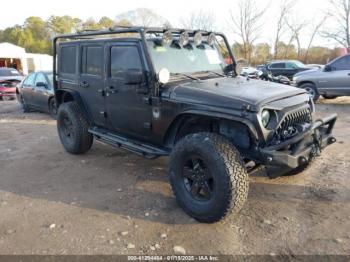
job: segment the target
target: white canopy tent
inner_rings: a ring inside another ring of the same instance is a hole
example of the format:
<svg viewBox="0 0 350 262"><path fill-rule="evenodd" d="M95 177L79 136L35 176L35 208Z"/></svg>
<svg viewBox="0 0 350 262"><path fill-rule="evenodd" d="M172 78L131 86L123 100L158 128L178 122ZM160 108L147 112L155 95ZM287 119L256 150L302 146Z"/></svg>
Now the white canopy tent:
<svg viewBox="0 0 350 262"><path fill-rule="evenodd" d="M52 70L53 64L53 57L49 55L44 54L40 54L26 53L25 49L10 43L0 43L0 62L2 60L8 62L10 61L10 65L6 65L10 67L11 63L15 62L18 69L22 71L24 75L28 75L28 73L39 70L48 71Z"/></svg>
<svg viewBox="0 0 350 262"><path fill-rule="evenodd" d="M20 60L21 64L20 67L25 75L29 74L28 73L28 70L26 58L26 54L25 49L10 43L5 43L0 43L0 59L16 59Z"/></svg>

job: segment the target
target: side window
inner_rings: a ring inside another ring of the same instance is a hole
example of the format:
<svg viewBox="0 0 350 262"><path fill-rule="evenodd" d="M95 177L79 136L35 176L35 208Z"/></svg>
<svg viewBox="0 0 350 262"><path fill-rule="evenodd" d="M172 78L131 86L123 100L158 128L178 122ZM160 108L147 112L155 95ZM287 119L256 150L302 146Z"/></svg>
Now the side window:
<svg viewBox="0 0 350 262"><path fill-rule="evenodd" d="M350 70L350 56L346 56L337 60L333 63L332 62L331 68L332 66L332 70L338 71L343 70Z"/></svg>
<svg viewBox="0 0 350 262"><path fill-rule="evenodd" d="M35 79L35 85L36 87L37 83L42 82L46 84L47 84L47 81L45 75L42 73L38 73Z"/></svg>
<svg viewBox="0 0 350 262"><path fill-rule="evenodd" d="M286 64L286 68L289 69L294 69L298 67L293 63L289 62L287 63Z"/></svg>
<svg viewBox="0 0 350 262"><path fill-rule="evenodd" d="M137 47L135 46L113 46L111 49L111 60L110 58L111 63L110 74L112 78L118 78L123 77L123 73L127 70L134 69L138 70L142 70L142 64L139 52Z"/></svg>
<svg viewBox="0 0 350 262"><path fill-rule="evenodd" d="M32 86L34 85L35 75L37 74L33 73L31 74L24 80L23 85L24 87L28 86Z"/></svg>
<svg viewBox="0 0 350 262"><path fill-rule="evenodd" d="M271 65L270 68L279 69L284 69L285 67L285 63L275 63Z"/></svg>
<svg viewBox="0 0 350 262"><path fill-rule="evenodd" d="M103 62L102 64L103 52L103 48L100 46L84 46L82 49L82 61L81 66L82 74L84 74L96 76L102 76L102 68Z"/></svg>
<svg viewBox="0 0 350 262"><path fill-rule="evenodd" d="M75 46L62 46L60 52L60 71L61 73L70 74L76 74L76 63L77 47Z"/></svg>

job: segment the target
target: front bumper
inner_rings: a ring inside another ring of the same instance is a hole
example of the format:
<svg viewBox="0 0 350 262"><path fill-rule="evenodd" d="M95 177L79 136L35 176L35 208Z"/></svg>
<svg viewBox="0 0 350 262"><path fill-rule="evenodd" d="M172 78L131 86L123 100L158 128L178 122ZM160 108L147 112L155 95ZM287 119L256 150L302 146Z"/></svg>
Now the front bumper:
<svg viewBox="0 0 350 262"><path fill-rule="evenodd" d="M1 92L0 90L0 97L15 97L16 95L16 93L11 93Z"/></svg>
<svg viewBox="0 0 350 262"><path fill-rule="evenodd" d="M299 166L308 163L313 158L319 155L324 148L331 144L335 143L336 141L335 137L331 134L337 118L337 114L333 114L329 116L315 121L310 130L289 140L276 145L261 149L260 152L262 156L264 164L269 167L291 169L297 168Z"/></svg>

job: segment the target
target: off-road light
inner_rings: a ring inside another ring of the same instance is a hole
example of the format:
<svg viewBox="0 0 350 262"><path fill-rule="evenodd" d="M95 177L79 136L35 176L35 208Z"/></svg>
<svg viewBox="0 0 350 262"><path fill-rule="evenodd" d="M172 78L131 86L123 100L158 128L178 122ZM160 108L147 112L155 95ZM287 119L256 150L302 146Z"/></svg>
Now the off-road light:
<svg viewBox="0 0 350 262"><path fill-rule="evenodd" d="M189 36L188 32L185 31L181 33L179 39L179 43L181 47L186 46L189 42Z"/></svg>
<svg viewBox="0 0 350 262"><path fill-rule="evenodd" d="M199 46L202 42L202 34L200 32L196 32L193 39L194 43L195 46Z"/></svg>
<svg viewBox="0 0 350 262"><path fill-rule="evenodd" d="M267 110L263 110L261 115L261 119L262 123L265 128L268 126L270 119L270 112Z"/></svg>
<svg viewBox="0 0 350 262"><path fill-rule="evenodd" d="M215 44L216 38L215 34L214 33L210 33L208 36L208 41L207 39L208 45L213 46Z"/></svg>
<svg viewBox="0 0 350 262"><path fill-rule="evenodd" d="M166 30L163 34L162 43L162 45L169 45L171 44L173 40L173 36L171 31L169 29L167 32Z"/></svg>

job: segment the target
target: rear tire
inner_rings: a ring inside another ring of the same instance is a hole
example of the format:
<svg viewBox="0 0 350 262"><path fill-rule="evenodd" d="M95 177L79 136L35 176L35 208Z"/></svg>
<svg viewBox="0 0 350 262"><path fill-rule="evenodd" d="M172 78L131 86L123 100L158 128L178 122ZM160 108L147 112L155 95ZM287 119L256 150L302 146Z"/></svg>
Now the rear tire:
<svg viewBox="0 0 350 262"><path fill-rule="evenodd" d="M60 105L57 116L57 126L58 132L61 142L66 150L70 153L75 154L82 154L86 152L91 148L93 141L93 136L88 132L89 124L84 114L77 103L73 101L74 102L68 102Z"/></svg>
<svg viewBox="0 0 350 262"><path fill-rule="evenodd" d="M178 203L188 215L194 218L200 222L211 223L216 222L224 218L229 213L238 213L246 201L249 188L249 178L240 154L230 141L224 137L213 133L196 133L188 135L180 140L174 148L170 157L170 182Z"/></svg>
<svg viewBox="0 0 350 262"><path fill-rule="evenodd" d="M311 83L308 83L301 85L300 88L304 89L308 92L310 96L313 100L315 103L319 98L320 96L315 85Z"/></svg>

